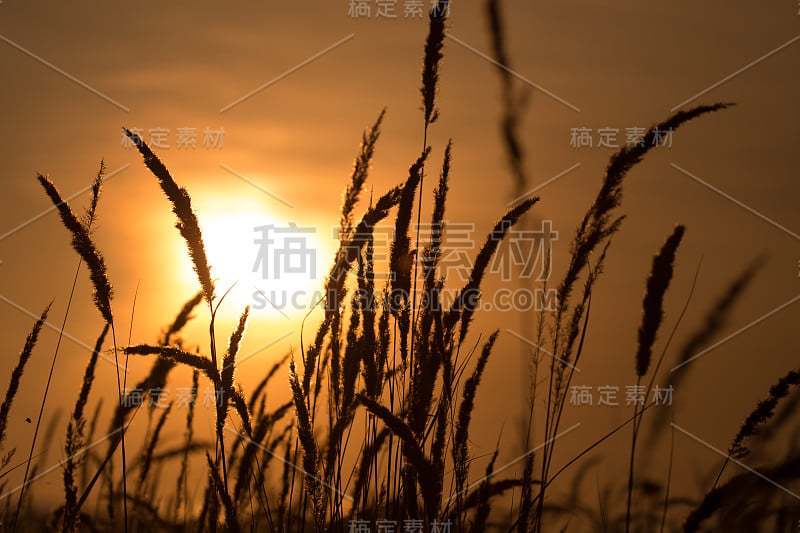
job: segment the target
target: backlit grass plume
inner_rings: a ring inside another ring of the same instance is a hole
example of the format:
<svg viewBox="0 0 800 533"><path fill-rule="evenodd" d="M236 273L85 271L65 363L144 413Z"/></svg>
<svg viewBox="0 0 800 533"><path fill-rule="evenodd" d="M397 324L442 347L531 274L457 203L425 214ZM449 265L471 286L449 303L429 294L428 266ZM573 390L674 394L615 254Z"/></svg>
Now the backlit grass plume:
<svg viewBox="0 0 800 533"><path fill-rule="evenodd" d="M756 408L749 414L736 436L729 450L729 455L739 459L747 455L749 451L744 445L744 441L749 437L755 435L759 427L769 421L772 416L774 409L780 400L788 395L789 387L800 385L800 371L796 370L791 370L769 389L769 397L759 402Z"/></svg>
<svg viewBox="0 0 800 533"><path fill-rule="evenodd" d="M468 446L469 429L475 404L476 393L490 354L499 332L495 331L486 342L473 372L464 385L462 402L459 411L454 442L452 449L456 480L455 489L457 495L460 499L465 489L467 478L469 457Z"/></svg>
<svg viewBox="0 0 800 533"><path fill-rule="evenodd" d="M412 272L416 250L411 250L411 242L409 236L409 230L415 194L422 177L424 163L430 153L430 149L426 148L409 170L409 176L402 190L394 230L394 241L391 246L390 263L390 270L392 274L391 287L392 311L397 318L400 335L400 344L401 358L404 363L408 360L408 352L407 335L410 329L411 322Z"/></svg>
<svg viewBox="0 0 800 533"><path fill-rule="evenodd" d="M653 343L663 318L663 304L664 296L672 278L676 252L684 233L684 226L678 225L653 260L651 271L647 281L647 286L643 302L643 315L638 334L638 345L636 357L636 373L638 377L644 376L647 372L651 360Z"/></svg>
<svg viewBox="0 0 800 533"><path fill-rule="evenodd" d="M663 306L664 297L672 278L676 252L684 233L684 226L678 225L667 239L658 254L654 257L651 269L647 282L643 305L642 321L638 331L638 345L635 361L637 383L638 387L642 377L646 374L650 365L652 353L652 347L664 315ZM634 402L634 419L629 468L628 489L626 511L626 532L630 526L631 508L634 484L634 469L637 438L644 412L639 410L638 405Z"/></svg>
<svg viewBox="0 0 800 533"><path fill-rule="evenodd" d="M244 332L250 309L248 305L240 318L237 327L231 335L228 349L223 357L222 368L220 374L220 392L223 396L223 401L218 402L217 409L217 431L220 432L227 416L229 401L236 402L235 395L229 395L234 389L234 374L236 362L236 358ZM245 416L244 421L249 429L249 416ZM245 412L247 408L245 405Z"/></svg>
<svg viewBox="0 0 800 533"><path fill-rule="evenodd" d="M19 387L20 381L27 363L37 342L39 334L47 318L52 302L45 309L35 323L31 331L27 337L25 344L19 356L17 365L12 372L5 398L0 408L0 448L2 447L5 437L9 412Z"/></svg>
<svg viewBox="0 0 800 533"><path fill-rule="evenodd" d="M103 257L92 240L86 226L82 224L49 178L39 174L38 180L59 212L64 226L72 233L72 246L89 268L91 281L94 287L93 298L96 306L107 323L113 323L111 304L113 293L107 274L107 269Z"/></svg>
<svg viewBox="0 0 800 533"><path fill-rule="evenodd" d="M364 132L361 145L361 152L355 160L353 172L351 180L344 193L340 221L341 231L347 232L351 229L352 223L352 214L364 185L368 175L369 165L373 155L376 143L380 134L380 127L385 114L385 110L383 110L372 127L368 132Z"/></svg>
<svg viewBox="0 0 800 533"><path fill-rule="evenodd" d="M77 489L75 481L75 470L81 462L81 458L75 456L80 447L84 445L84 430L86 422L84 412L95 376L96 363L110 326L107 322L96 342L91 356L84 373L83 381L78 398L75 404L72 416L68 423L64 451L66 457L63 476L65 492L64 517L72 515L77 503ZM74 530L77 524L73 523L69 529Z"/></svg>
<svg viewBox="0 0 800 533"><path fill-rule="evenodd" d="M220 478L219 473L210 455L206 451L206 458L209 470L209 474L212 480L212 486L216 488L217 495L222 502L225 513L225 522L228 530L232 533L238 533L240 530L235 504L230 497L224 487L223 480ZM216 530L216 516L209 517L214 523L214 530Z"/></svg>
<svg viewBox="0 0 800 533"><path fill-rule="evenodd" d="M539 201L539 197L531 197L522 200L508 211L495 225L475 259L470 273L469 280L458 294L452 307L448 310L443 325L449 330L455 326L460 318L461 326L458 340L459 344L465 339L473 316L476 310L481 283L492 258L509 229L517 223L522 216L526 213Z"/></svg>
<svg viewBox="0 0 800 533"><path fill-rule="evenodd" d="M685 111L677 112L664 121L651 127L638 143L623 147L611 157L606 169L601 188L579 226L571 246L571 256L569 266L563 279L558 288L558 298L559 304L567 302L577 277L587 264L592 251L598 246L600 242L614 234L619 228L622 218L613 216L613 212L622 202L622 187L624 179L630 169L641 161L645 154L658 145L657 139L667 131L673 131L686 122L705 114L724 109L733 104L717 103L712 105L700 105Z"/></svg>
<svg viewBox="0 0 800 533"><path fill-rule="evenodd" d="M741 459L747 456L750 451L745 444L748 439L756 434L761 426L767 424L774 414L774 409L782 399L788 396L790 388L800 385L800 370L792 370L778 380L769 390L769 396L758 403L754 410L748 415L733 440L728 450L728 454L716 478L715 487L719 482L724 470L731 458Z"/></svg>
<svg viewBox="0 0 800 533"><path fill-rule="evenodd" d="M107 169L103 160L101 158L100 166L95 178L91 186L92 196L89 206L86 211L83 222L87 230L91 230L93 223L95 220L102 182L103 182L103 178Z"/></svg>
<svg viewBox="0 0 800 533"><path fill-rule="evenodd" d="M173 206L173 213L177 216L178 220L176 227L185 240L196 273L207 302L211 305L214 298L214 287L198 220L192 207L191 199L185 188L179 187L165 166L138 135L123 127L125 133L137 147L144 159L145 164L157 178L163 191Z"/></svg>
<svg viewBox="0 0 800 533"><path fill-rule="evenodd" d="M321 485L318 477L319 467L318 463L320 454L318 446L314 437L312 424L310 415L306 406L303 394L296 371L294 361L290 359L290 381L297 420L298 434L300 443L304 451L303 468L305 472L305 490L312 504L314 512L314 522L318 530L322 529L325 513L321 491Z"/></svg>
<svg viewBox="0 0 800 533"><path fill-rule="evenodd" d="M425 127L434 122L438 116L438 111L435 106L435 97L439 78L438 71L440 62L443 56L442 51L445 34L445 23L450 0L439 0L432 7L429 13L429 32L425 43L421 92L423 100L423 108L425 119Z"/></svg>

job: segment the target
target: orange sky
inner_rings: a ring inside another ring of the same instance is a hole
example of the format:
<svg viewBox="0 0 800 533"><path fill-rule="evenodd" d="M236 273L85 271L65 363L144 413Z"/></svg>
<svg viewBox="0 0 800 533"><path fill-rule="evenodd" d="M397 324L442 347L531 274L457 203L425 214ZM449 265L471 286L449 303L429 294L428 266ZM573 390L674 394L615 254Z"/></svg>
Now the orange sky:
<svg viewBox="0 0 800 533"><path fill-rule="evenodd" d="M208 238L249 268L256 256L252 223L314 227L320 237L319 276L326 271L340 200L363 131L386 106L387 114L368 183L378 195L402 180L422 145L419 76L426 21L402 16L403 0L398 1L398 19L351 18L346 0L232 6L217 2L49 2L5 0L0 4L1 122L0 127L0 330L5 351L0 370L9 374L35 314L55 298L51 323L61 324L77 260L54 211L35 219L51 206L34 177L47 172L67 197L89 185L102 156L113 175L104 188L95 235L109 265L122 344L127 338L134 293L139 286L131 342L152 342L197 287L166 200L134 149L122 147L121 127L141 128L147 141L151 128L167 128L169 147L155 150L192 197L202 223L229 220L227 229ZM703 261L697 289L675 345L688 336L726 284L762 253L768 260L717 338L718 342L777 309L781 309L698 359L681 392L680 424L725 449L740 420L778 377L797 364L794 328L800 307L789 304L800 292L800 232L797 133L800 45L800 18L796 2L615 3L611 7L581 0L569 2L507 2L509 50L518 86L526 88L531 99L521 131L532 189L568 169L573 169L539 191L538 217L551 220L560 237L554 248L555 280L564 269L569 238L596 191L611 148L597 147L599 128L624 129L649 126L680 106L727 101L738 105L681 127L670 148L655 150L629 175L621 212L629 216L612 246L606 270L595 295L580 385L631 385L641 297L651 259L676 222L688 226L666 305L666 326L671 328L687 295L698 261ZM499 136L499 82L494 66L480 54L491 52L481 2L454 2L441 72L440 118L427 138L433 150L424 187L427 207L447 139L454 139L454 166L447 220L474 224L478 243L514 196ZM76 340L63 342L49 411L72 404L88 353L79 344L92 345L102 321L91 305L88 277L82 271L66 331ZM503 421L510 426L516 414L504 408L510 386L519 399L520 341L506 331L486 375L477 416L486 429L473 439L477 449L490 450ZM246 389L272 360L299 344L300 310L285 318L267 308L254 310L244 352L257 352L239 376ZM57 334L46 331L24 378L11 421L10 438L26 450L31 428L22 421L36 412ZM575 407L563 425L583 424L564 446L577 450L629 415L628 410ZM480 317L472 332L517 328L517 316L499 313ZM683 468L719 457L690 439L682 439ZM247 298L248 292L225 307L218 334L225 339ZM570 147L572 128L591 128L594 147ZM197 128L197 148L176 147L179 128ZM224 130L223 146L202 147L204 129ZM207 315L202 312L188 333L202 346ZM101 369L111 398L113 365ZM75 211L84 208L88 194L73 199ZM148 366L137 360L131 372L139 376Z"/></svg>

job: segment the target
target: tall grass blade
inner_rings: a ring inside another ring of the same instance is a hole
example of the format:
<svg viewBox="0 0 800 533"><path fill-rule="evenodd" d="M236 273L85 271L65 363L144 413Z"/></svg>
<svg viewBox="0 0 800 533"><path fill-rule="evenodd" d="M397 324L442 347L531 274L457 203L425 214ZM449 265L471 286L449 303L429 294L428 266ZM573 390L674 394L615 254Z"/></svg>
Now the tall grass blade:
<svg viewBox="0 0 800 533"><path fill-rule="evenodd" d="M5 440L6 432L10 410L15 397L18 391L21 379L26 365L29 361L52 304L52 301L45 309L35 323L27 337L23 348L19 355L17 364L12 372L7 391L3 402L0 406L0 446L1 448Z"/></svg>
<svg viewBox="0 0 800 533"><path fill-rule="evenodd" d="M144 141L135 133L126 128L122 128L124 132L137 147L144 159L145 164L159 181L161 188L173 206L173 212L178 219L176 226L185 241L196 273L207 302L211 306L215 296L214 292L215 288L207 258L199 223L192 207L191 199L186 189L179 187L167 169Z"/></svg>

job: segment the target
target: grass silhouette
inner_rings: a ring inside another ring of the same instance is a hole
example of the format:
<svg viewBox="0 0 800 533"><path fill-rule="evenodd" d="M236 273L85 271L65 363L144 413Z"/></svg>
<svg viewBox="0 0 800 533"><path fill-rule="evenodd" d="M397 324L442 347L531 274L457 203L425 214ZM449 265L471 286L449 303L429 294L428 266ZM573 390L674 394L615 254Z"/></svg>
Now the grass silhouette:
<svg viewBox="0 0 800 533"><path fill-rule="evenodd" d="M150 147L132 131L125 130L168 199L197 276L200 291L183 306L155 343L124 346L125 355L153 359L152 368L135 389L163 389L175 368L191 368L193 397L187 410L182 445L167 449L161 440L168 416L174 416L173 403L160 414L137 457L125 445L125 430L139 411L124 392L117 363L119 393L111 423L112 438L103 452L80 453L94 432L98 414L86 415L97 359L113 326L112 291L104 260L91 234L101 183L102 167L86 220L79 220L48 177L37 177L72 237L73 248L89 269L94 301L104 321L66 427L63 474L64 502L48 516L44 527L66 531L153 530L204 531L353 531L353 525L413 521L427 532L446 526L455 531L547 531L565 527L559 513L582 511L577 500L559 501L547 489L574 465L589 465L587 455L627 427L632 433L624 506L607 515L602 499L594 512L604 529L642 531L683 522L685 531L694 531L713 519L759 527L773 514L776 522L792 518L786 506L730 515L732 507L759 479L749 472L722 481L727 464L748 454L748 442L766 425L800 380L794 369L780 379L746 419L707 493L683 508L670 495L671 469L664 484L647 485L634 468L638 437L650 406L634 407L633 414L556 470L553 457L574 372L583 354L594 294L613 240L621 231L625 215L620 214L625 179L655 144L659 131L674 130L694 119L727 108L729 104L702 105L675 113L648 129L640 143L626 146L611 156L596 196L574 231L567 266L556 285L556 310L522 318L535 331L526 448L519 476L497 465L503 435L483 469L476 468L470 445L471 423L500 331L479 336L477 356L467 344L491 261L506 236L542 199L524 196L497 219L476 255L467 282L456 288L454 301L446 306L442 296L447 284L440 264L447 235L445 219L449 191L459 183L452 165L458 154L451 141L442 149L438 183L433 191L429 235L420 235L425 172L439 149L428 145L428 132L441 112L437 97L444 56L448 1L440 0L430 11L421 82L423 140L421 152L410 155L406 178L358 213L386 114L383 110L365 133L341 204L339 246L324 285L320 322L313 336L268 370L248 396L234 373L250 310L245 307L221 358L216 355L216 315L226 296L218 293L189 191L180 186ZM644 293L637 351L631 358L638 384L647 383L648 394L667 352L654 353L657 338L663 337L664 298L671 282L684 227L678 225L654 257ZM501 131L516 190L523 191L528 180L518 129L523 104L506 69L499 69L504 104ZM676 359L681 363L716 332L757 269L757 263L731 284ZM11 407L49 308L34 325L12 374L0 414L0 447L2 451ZM212 384L215 392L214 454L194 430L196 392L202 379ZM204 303L210 311L206 352L190 349L180 335L196 308ZM502 65L509 63L499 0L486 2L494 53ZM387 265L376 264L374 229L382 224L394 226L394 237ZM792 455L768 469L775 482L796 478L800 463ZM170 460L180 467L166 507L156 495L166 487L158 473ZM33 528L37 517L23 506L23 489L16 508L4 510L3 519L15 514L20 528ZM196 498L188 485L191 467L203 469L205 484ZM267 392L279 386L290 393L291 400L276 406ZM110 461L119 446L123 461L122 476L115 480ZM534 421L543 429L543 445L536 449L531 443ZM12 470L13 448L2 460L1 483ZM658 431L670 427L662 416L646 417ZM85 506L91 495L106 504L105 512ZM137 489L127 490L128 467L136 471ZM375 272L388 266L388 282L380 287ZM279 369L289 367L288 384L274 381ZM24 465L32 480L34 443ZM578 483L587 468L576 466ZM411 230L416 205L417 230Z"/></svg>

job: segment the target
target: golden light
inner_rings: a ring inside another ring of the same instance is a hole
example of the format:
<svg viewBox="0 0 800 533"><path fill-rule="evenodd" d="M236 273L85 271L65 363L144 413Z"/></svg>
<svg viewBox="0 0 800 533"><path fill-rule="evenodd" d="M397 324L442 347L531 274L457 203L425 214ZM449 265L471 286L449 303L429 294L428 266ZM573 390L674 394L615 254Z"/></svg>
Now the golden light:
<svg viewBox="0 0 800 533"><path fill-rule="evenodd" d="M332 227L313 222L298 213L297 219L278 217L269 211L265 201L248 196L227 199L217 196L209 204L198 206L198 215L218 301L227 292L219 312L224 315L240 314L245 305L250 305L252 313L260 313L264 318L302 317L322 295L322 286L333 252ZM188 254L183 248L181 269L187 285L197 287L197 282Z"/></svg>

